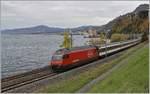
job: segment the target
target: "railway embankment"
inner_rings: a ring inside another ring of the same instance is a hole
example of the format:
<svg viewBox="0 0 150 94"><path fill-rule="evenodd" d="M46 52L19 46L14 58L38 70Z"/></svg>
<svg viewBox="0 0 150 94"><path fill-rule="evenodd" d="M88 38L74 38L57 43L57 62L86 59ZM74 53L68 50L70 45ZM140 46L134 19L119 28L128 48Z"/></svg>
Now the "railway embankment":
<svg viewBox="0 0 150 94"><path fill-rule="evenodd" d="M149 77L148 71L149 67L148 66L148 56L149 58L148 51L148 45L149 44L145 45L137 51L132 54L123 60L118 64L114 67L102 75L98 77L89 83L87 84L79 90L76 92L93 93L132 93L144 93L149 92L149 88L148 84L149 80L148 75Z"/></svg>
<svg viewBox="0 0 150 94"><path fill-rule="evenodd" d="M119 64L120 64L120 66L120 67L115 69L110 75L113 75L111 76L106 78L110 79L110 77L115 77L112 79L116 79L117 86L114 89L117 89L118 84L122 86L120 87L124 87L124 90L128 89L127 93L128 92L134 92L134 89L135 88L135 90L138 89L138 88L133 87L133 89L131 88L132 86L132 82L134 84L134 82L138 84L136 84L134 85L141 85L139 86L144 87L143 91L147 92L148 86L147 87L148 82L144 82L149 80L147 79L148 75L148 70L147 66L148 62L147 60L148 54L148 50L146 50L148 46L144 46L149 44L145 43L142 43L134 47L122 52L115 56L110 58L102 63L100 63L94 66L89 68L85 68L85 70L81 71L79 71L70 76L65 79L60 79L56 82L43 87L36 91L37 92L47 92L45 93L51 92L60 93L60 92L64 93L71 92L76 92L83 88L88 84L97 78L103 75L110 70ZM86 90L86 92L102 92L98 91L100 86L103 91L103 89L100 81L97 81L95 85L94 83L90 85L91 89ZM110 82L104 79L102 82L104 83L108 82L107 83L105 86L106 93L107 92L112 92L110 91L107 90L107 87L110 83L110 87L109 86L108 89L112 87L116 85L111 79ZM121 64L124 60L127 60L128 63L127 64L123 63ZM135 79L138 78L143 80L143 82L141 81L138 83L138 81L140 81ZM139 70L142 70L141 75L139 71L137 73L135 72ZM135 65L139 66L139 69L138 68L134 68ZM127 68L124 66L129 66L129 65L131 66ZM114 74L118 72L120 73L120 74ZM121 89L120 92L122 91L123 93L123 89ZM136 75L130 76L133 74L135 74ZM124 79L126 82L124 84ZM141 76L142 75L143 75L143 79ZM142 58L138 58L142 56ZM117 77L113 76L116 75ZM133 79L131 80L129 80L129 79ZM134 63L136 62L137 64ZM137 63L140 62L142 63ZM138 70L133 70L136 69ZM129 78L126 80L125 79ZM133 62L133 66L132 64ZM121 80L122 78L123 80ZM131 82L131 86L130 85ZM129 83L129 87L128 86ZM123 72L120 72L121 71ZM127 71L129 72L126 72ZM97 84L98 83L100 84Z"/></svg>

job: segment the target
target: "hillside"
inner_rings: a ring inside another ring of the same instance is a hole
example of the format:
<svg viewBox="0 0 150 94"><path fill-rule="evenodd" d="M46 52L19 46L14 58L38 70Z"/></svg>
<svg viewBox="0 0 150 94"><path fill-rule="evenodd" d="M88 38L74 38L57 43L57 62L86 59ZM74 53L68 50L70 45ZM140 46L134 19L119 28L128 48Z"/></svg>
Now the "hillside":
<svg viewBox="0 0 150 94"><path fill-rule="evenodd" d="M135 9L135 11L126 15L121 19L120 19L113 25L112 30L113 33L133 33L133 32L137 33L148 32L149 28L149 24L148 13L147 7L144 11L145 5L140 5L139 7Z"/></svg>
<svg viewBox="0 0 150 94"><path fill-rule="evenodd" d="M148 54L149 49L148 44L142 45L144 46L130 55L129 56L129 57L124 60L124 62L128 63L124 65L117 69L110 75L105 79L92 86L92 88L88 91L93 93L97 93L101 92L102 93L107 92L112 93L110 92L117 93L148 93L149 91L149 58L149 52Z"/></svg>
<svg viewBox="0 0 150 94"><path fill-rule="evenodd" d="M148 31L148 26L149 24L148 19L148 15L149 5L147 4L141 4L143 5L139 5L134 11L120 16L109 22L105 25L104 25L98 29L99 33L101 31L107 32L108 30L112 32L113 34L114 32L117 33L115 32L119 33L117 32L122 33L120 32L126 33L130 33L131 31L133 32Z"/></svg>

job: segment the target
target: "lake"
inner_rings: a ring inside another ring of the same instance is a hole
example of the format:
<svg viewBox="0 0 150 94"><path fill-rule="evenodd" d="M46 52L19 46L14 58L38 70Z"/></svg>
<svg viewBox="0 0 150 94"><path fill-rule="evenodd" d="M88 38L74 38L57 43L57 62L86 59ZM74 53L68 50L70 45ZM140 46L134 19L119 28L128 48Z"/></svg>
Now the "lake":
<svg viewBox="0 0 150 94"><path fill-rule="evenodd" d="M48 65L51 59L52 54L58 49L61 48L58 46L62 43L63 39L63 36L59 35L21 35L8 35L2 34L1 37L1 68L2 78L5 77L16 74L21 73L28 71ZM88 39L83 38L83 36L77 35L73 35L73 45L76 46L80 46L84 45L87 40Z"/></svg>

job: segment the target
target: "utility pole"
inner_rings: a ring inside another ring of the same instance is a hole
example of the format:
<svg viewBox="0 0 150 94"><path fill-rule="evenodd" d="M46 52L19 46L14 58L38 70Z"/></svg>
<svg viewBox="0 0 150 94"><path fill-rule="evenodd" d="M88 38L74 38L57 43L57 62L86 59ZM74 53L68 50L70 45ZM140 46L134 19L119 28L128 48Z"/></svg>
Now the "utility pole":
<svg viewBox="0 0 150 94"><path fill-rule="evenodd" d="M105 37L106 41L105 44L105 57L107 57L107 38L110 30L107 30L107 32L105 32Z"/></svg>
<svg viewBox="0 0 150 94"><path fill-rule="evenodd" d="M107 31L105 34L105 42L106 40L105 45L105 57L107 57Z"/></svg>
<svg viewBox="0 0 150 94"><path fill-rule="evenodd" d="M71 29L69 29L70 34L71 46L72 48L73 46L73 38Z"/></svg>

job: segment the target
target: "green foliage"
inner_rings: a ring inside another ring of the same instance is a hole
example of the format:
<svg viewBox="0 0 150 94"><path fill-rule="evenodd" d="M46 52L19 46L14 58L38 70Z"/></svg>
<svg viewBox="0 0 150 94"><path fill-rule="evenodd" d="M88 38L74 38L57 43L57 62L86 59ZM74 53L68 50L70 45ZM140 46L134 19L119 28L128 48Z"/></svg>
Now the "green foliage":
<svg viewBox="0 0 150 94"><path fill-rule="evenodd" d="M60 47L67 48L71 48L72 47L72 43L70 42L72 42L70 36L69 38L69 33L68 32L64 32L64 38L63 42L60 46Z"/></svg>
<svg viewBox="0 0 150 94"><path fill-rule="evenodd" d="M105 42L105 36L101 31L99 38L99 44L104 44Z"/></svg>
<svg viewBox="0 0 150 94"><path fill-rule="evenodd" d="M128 62L128 63L122 66L116 70L108 77L102 81L93 86L93 88L91 88L90 92L99 93L97 92L105 93L103 92L116 93L144 93L149 92L149 61L148 48L148 44L146 45L135 52L127 58L122 62Z"/></svg>
<svg viewBox="0 0 150 94"><path fill-rule="evenodd" d="M90 45L97 45L98 44L97 40L92 38L92 39L89 40Z"/></svg>
<svg viewBox="0 0 150 94"><path fill-rule="evenodd" d="M112 34L111 38L111 42L115 42L124 41L128 39L128 36L124 34Z"/></svg>
<svg viewBox="0 0 150 94"><path fill-rule="evenodd" d="M100 38L101 39L105 39L105 37L104 33L100 32L100 36L99 34Z"/></svg>

